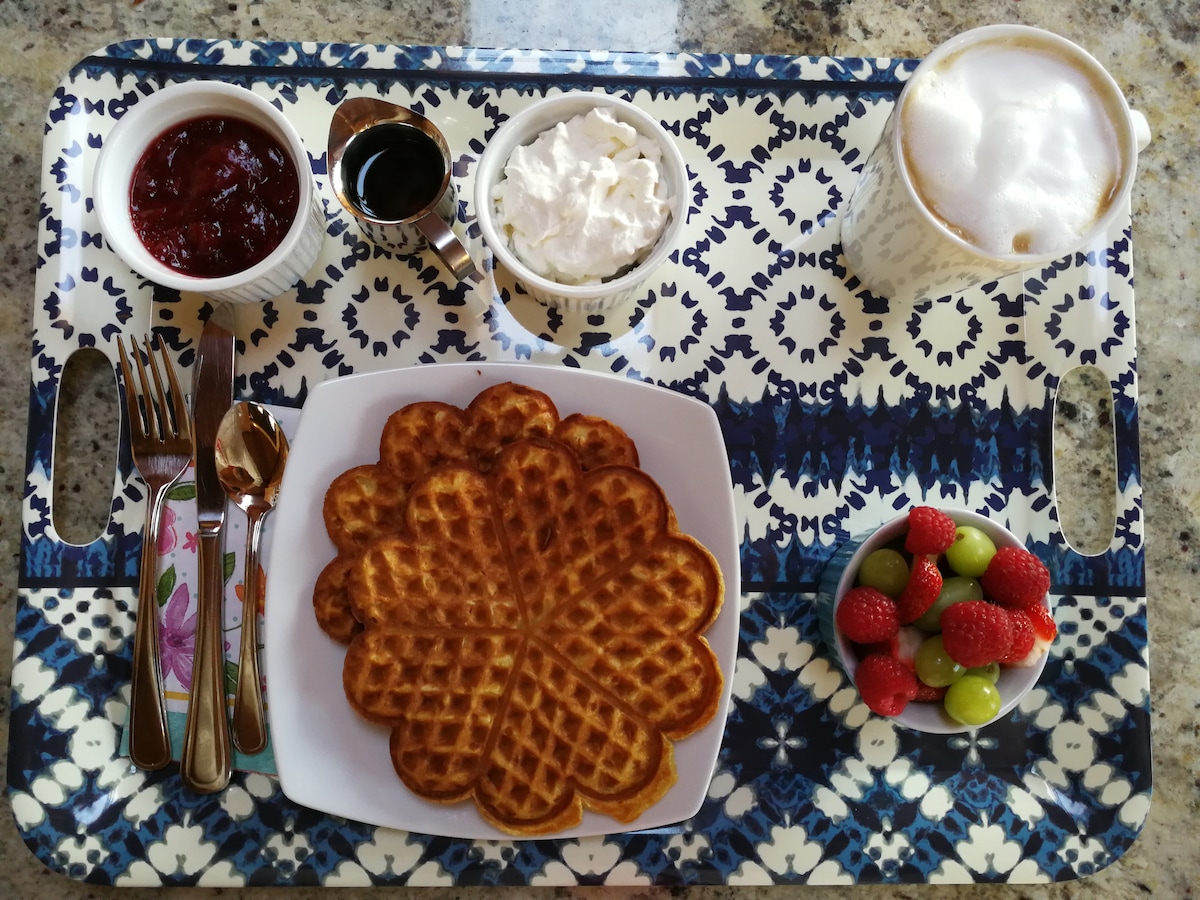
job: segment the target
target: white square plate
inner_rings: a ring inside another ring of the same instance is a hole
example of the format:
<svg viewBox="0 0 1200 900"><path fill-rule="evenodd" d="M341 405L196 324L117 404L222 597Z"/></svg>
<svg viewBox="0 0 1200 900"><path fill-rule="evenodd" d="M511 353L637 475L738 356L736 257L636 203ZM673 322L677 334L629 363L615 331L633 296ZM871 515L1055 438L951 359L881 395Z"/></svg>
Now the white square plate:
<svg viewBox="0 0 1200 900"><path fill-rule="evenodd" d="M271 529L264 640L271 737L282 790L291 800L317 810L376 825L466 839L513 839L484 821L470 801L444 806L418 799L398 780L388 752L388 729L361 720L344 697L341 674L345 649L321 632L310 607L315 578L336 553L322 523L323 496L333 478L352 466L376 461L382 428L389 414L415 400L441 400L464 408L482 389L507 381L519 382L549 394L563 416L576 412L602 416L621 426L637 444L641 467L659 482L675 510L681 530L699 539L716 557L726 583L723 607L707 635L725 678L718 714L702 730L674 744L679 780L660 801L627 826L601 814L586 812L580 825L552 836L566 838L662 827L694 816L705 797L722 739L734 673L739 631L739 544L727 455L716 415L708 405L668 390L621 378L574 369L510 363L428 365L330 380L314 388L301 413Z"/></svg>

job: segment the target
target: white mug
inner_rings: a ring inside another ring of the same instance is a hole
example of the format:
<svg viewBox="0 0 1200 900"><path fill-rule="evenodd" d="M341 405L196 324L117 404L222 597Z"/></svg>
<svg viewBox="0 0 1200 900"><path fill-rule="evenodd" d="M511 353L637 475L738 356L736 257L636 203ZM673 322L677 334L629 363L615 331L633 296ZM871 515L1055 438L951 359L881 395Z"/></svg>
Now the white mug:
<svg viewBox="0 0 1200 900"><path fill-rule="evenodd" d="M859 178L841 223L841 244L851 273L873 293L898 299L931 298L1061 258L1103 234L1126 206L1136 169L1137 153L1151 139L1144 116L1130 109L1116 83L1094 58L1072 42L1046 31L1021 25L989 25L962 33L936 48L916 69L905 86ZM1034 200L1029 183L1049 167L1054 173Z"/></svg>

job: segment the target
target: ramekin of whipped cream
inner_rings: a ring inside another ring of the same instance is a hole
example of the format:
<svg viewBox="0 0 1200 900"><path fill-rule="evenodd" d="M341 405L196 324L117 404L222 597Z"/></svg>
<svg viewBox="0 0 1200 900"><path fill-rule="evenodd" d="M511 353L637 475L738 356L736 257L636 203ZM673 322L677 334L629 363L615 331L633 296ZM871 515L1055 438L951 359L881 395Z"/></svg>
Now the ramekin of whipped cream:
<svg viewBox="0 0 1200 900"><path fill-rule="evenodd" d="M685 218L687 179L683 158L671 137L656 118L626 100L602 94L571 92L538 101L504 123L485 147L476 175L474 197L478 223L486 245L528 294L546 305L580 311L593 311L619 305L641 291L644 280L675 250Z"/></svg>

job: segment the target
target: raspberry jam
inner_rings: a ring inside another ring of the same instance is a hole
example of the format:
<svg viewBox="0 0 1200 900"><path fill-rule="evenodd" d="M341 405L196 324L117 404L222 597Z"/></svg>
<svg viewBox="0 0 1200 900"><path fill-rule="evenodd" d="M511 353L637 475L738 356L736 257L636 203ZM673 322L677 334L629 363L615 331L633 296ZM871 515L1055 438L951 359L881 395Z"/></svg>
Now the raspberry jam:
<svg viewBox="0 0 1200 900"><path fill-rule="evenodd" d="M133 228L148 251L163 264L184 274L200 277L220 277L242 272L266 258L283 240L296 217L299 201L299 181L296 167L280 142L260 127L243 119L221 116L206 116L182 122L169 128L149 145L135 168L130 190L130 212Z"/></svg>

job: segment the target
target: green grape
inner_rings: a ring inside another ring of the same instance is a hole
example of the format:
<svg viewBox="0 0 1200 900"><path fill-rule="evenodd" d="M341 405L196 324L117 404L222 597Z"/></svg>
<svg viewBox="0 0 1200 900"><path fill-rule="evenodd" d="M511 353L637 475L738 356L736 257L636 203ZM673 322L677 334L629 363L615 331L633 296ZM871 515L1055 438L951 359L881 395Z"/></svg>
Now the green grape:
<svg viewBox="0 0 1200 900"><path fill-rule="evenodd" d="M947 563L959 575L975 578L982 576L997 549L990 537L980 529L965 525L956 527L955 540L945 552Z"/></svg>
<svg viewBox="0 0 1200 900"><path fill-rule="evenodd" d="M863 559L858 572L858 584L874 588L891 597L898 597L907 583L909 576L908 562L902 554L891 548L881 548L870 553Z"/></svg>
<svg viewBox="0 0 1200 900"><path fill-rule="evenodd" d="M1002 668L998 662L992 662L984 666L967 669L965 674L970 675L975 675L987 678L993 683L997 683Z"/></svg>
<svg viewBox="0 0 1200 900"><path fill-rule="evenodd" d="M913 624L918 628L927 632L940 632L940 618L944 610L953 603L984 599L982 587L976 579L960 576L952 576L944 579L942 589L934 603Z"/></svg>
<svg viewBox="0 0 1200 900"><path fill-rule="evenodd" d="M941 634L928 637L918 649L914 657L917 676L923 683L931 687L943 687L954 683L960 679L966 671L964 667L953 661L945 650Z"/></svg>
<svg viewBox="0 0 1200 900"><path fill-rule="evenodd" d="M944 700L944 707L950 717L961 724L970 725L983 725L996 716L1001 706L1001 697L997 686L987 678L977 675L965 675L948 687Z"/></svg>

